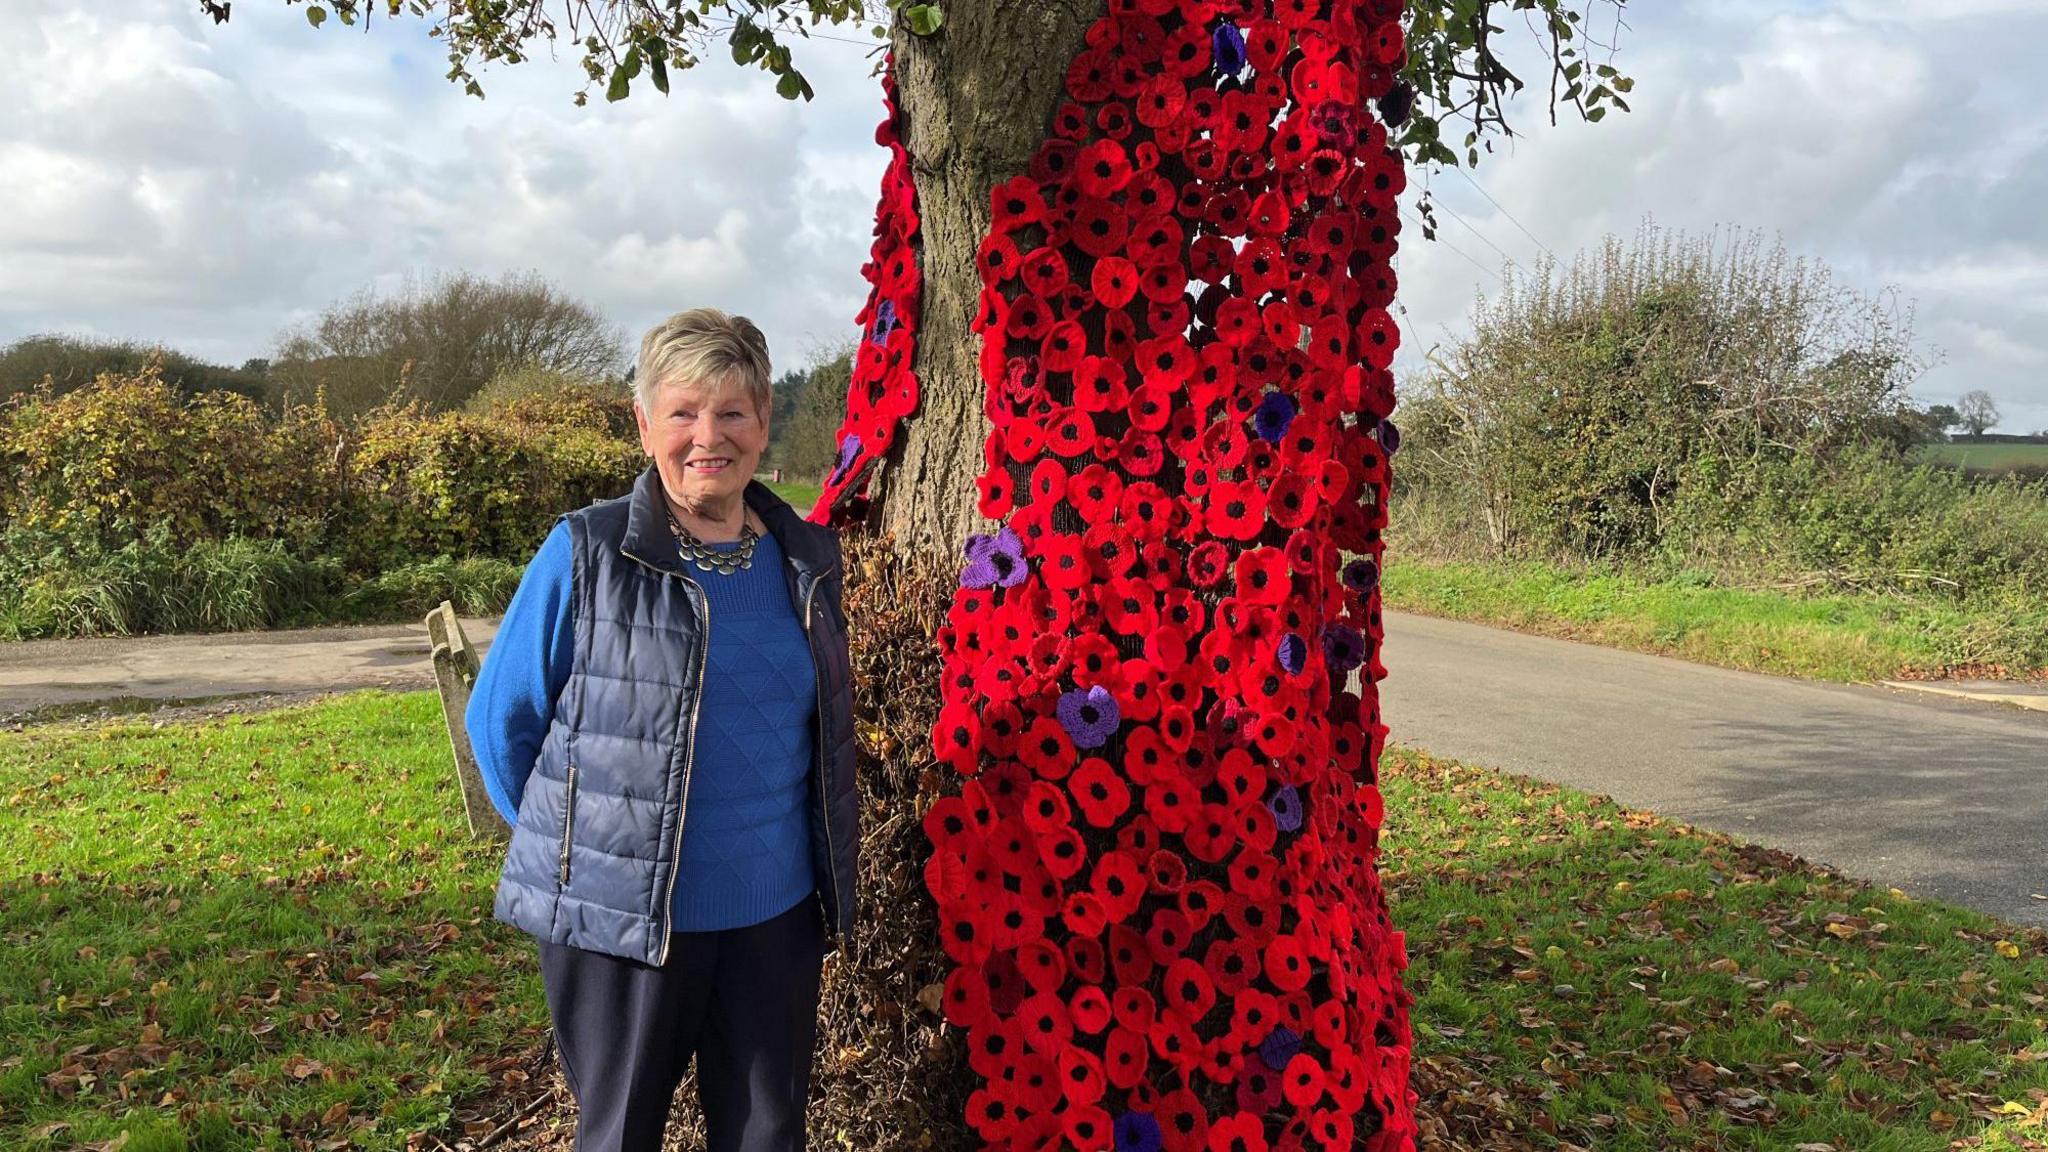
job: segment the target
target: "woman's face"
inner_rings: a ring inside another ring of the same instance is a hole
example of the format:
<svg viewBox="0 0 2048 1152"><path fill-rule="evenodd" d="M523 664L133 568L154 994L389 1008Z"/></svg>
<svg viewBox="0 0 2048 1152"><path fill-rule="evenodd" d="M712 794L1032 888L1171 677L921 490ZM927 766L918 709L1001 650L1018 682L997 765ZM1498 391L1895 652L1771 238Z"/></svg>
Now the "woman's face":
<svg viewBox="0 0 2048 1152"><path fill-rule="evenodd" d="M643 452L653 460L670 497L686 505L723 505L740 494L755 472L769 439L768 414L757 409L737 374L716 380L658 385L649 407L634 404Z"/></svg>

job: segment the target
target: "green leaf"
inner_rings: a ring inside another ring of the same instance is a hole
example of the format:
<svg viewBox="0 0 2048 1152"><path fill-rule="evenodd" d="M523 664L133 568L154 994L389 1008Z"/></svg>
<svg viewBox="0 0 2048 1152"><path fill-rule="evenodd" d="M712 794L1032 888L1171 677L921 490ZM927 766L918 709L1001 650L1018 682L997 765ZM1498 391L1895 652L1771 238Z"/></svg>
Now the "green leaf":
<svg viewBox="0 0 2048 1152"><path fill-rule="evenodd" d="M319 28L325 21L328 14L325 8L317 5L307 7L306 17L310 25L315 28Z"/></svg>
<svg viewBox="0 0 2048 1152"><path fill-rule="evenodd" d="M928 36L935 34L943 25L943 13L936 4L915 4L905 10L905 16L913 35Z"/></svg>
<svg viewBox="0 0 2048 1152"><path fill-rule="evenodd" d="M656 56L650 59L651 80L655 88L664 95L669 94L669 83L666 65L660 57Z"/></svg>
<svg viewBox="0 0 2048 1152"><path fill-rule="evenodd" d="M622 64L612 71L605 98L610 102L616 102L624 99L629 95L631 78Z"/></svg>
<svg viewBox="0 0 2048 1152"><path fill-rule="evenodd" d="M1588 110L1585 116L1586 120L1590 123L1597 123L1604 118L1607 110L1605 107L1600 107L1596 106Z"/></svg>
<svg viewBox="0 0 2048 1152"><path fill-rule="evenodd" d="M805 84L801 75L793 71L789 71L782 74L777 84L777 91L779 95L788 100L795 100L804 94Z"/></svg>

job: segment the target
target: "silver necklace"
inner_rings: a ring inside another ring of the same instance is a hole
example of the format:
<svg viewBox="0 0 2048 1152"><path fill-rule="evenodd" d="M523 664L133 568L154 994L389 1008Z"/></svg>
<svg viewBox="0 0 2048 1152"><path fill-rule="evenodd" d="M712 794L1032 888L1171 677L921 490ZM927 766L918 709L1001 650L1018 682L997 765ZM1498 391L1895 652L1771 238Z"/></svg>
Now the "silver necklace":
<svg viewBox="0 0 2048 1152"><path fill-rule="evenodd" d="M744 521L738 549L730 551L722 551L699 539L680 523L670 507L667 511L669 525L675 537L681 558L692 563L701 571L727 575L743 569L750 569L758 535L750 522Z"/></svg>

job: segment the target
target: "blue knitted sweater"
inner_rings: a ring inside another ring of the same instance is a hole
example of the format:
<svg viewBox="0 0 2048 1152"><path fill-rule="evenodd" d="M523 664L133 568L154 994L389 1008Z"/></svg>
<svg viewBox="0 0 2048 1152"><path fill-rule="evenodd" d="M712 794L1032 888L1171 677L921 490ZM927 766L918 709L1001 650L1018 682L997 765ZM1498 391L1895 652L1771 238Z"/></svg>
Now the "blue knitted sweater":
<svg viewBox="0 0 2048 1152"><path fill-rule="evenodd" d="M808 795L814 745L816 680L808 642L788 594L782 550L772 536L760 537L751 568L728 575L692 572L710 601L711 631L682 846L681 870L674 887L673 928L677 931L709 931L754 925L782 913L813 893L815 882L810 856ZM554 702L573 665L572 544L566 524L557 524L527 568L483 663L464 718L491 800L508 823L514 820L524 785L552 718Z"/></svg>

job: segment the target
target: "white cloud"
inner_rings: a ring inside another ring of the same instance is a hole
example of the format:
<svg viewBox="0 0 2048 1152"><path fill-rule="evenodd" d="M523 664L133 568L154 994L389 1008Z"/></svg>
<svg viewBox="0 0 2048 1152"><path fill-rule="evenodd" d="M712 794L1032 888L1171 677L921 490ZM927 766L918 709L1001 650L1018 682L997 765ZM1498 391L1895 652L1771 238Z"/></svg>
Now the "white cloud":
<svg viewBox="0 0 2048 1152"><path fill-rule="evenodd" d="M486 101L467 97L440 76L446 61L419 21L380 20L368 31L307 27L302 11L271 0L237 4L231 23L217 28L183 0L154 0L121 17L44 9L18 14L0 45L0 268L0 341L48 329L159 339L197 354L232 361L267 352L277 331L358 290L440 270L536 271L594 303L633 334L677 308L709 302L754 316L786 365L821 339L851 334L863 287L859 275L884 154L871 141L882 103L861 48L819 40L798 50L819 99L807 107L776 98L769 77L715 60L676 79L669 99L647 89L618 104L572 105L581 76L571 53L485 73Z"/></svg>
<svg viewBox="0 0 2048 1152"><path fill-rule="evenodd" d="M783 365L853 329L883 153L871 136L882 105L862 48L823 40L798 49L819 97L807 106L779 101L766 77L717 60L675 78L674 93L574 108L575 52L484 73L488 100L470 99L443 79L444 54L416 19L314 30L283 0L244 0L227 26L214 27L189 0L135 0L123 5L42 5L0 0L8 10L0 60L0 342L45 329L156 339L223 361L264 354L278 330L359 289L437 270L537 271L602 308L631 335L678 307L713 302L759 319ZM1399 257L1409 365L1429 344L1463 328L1473 300L1509 258L1526 266L1545 246L1566 258L1651 216L1673 229L1758 228L1830 263L1843 281L1871 293L1896 283L1918 301L1921 333L1944 355L1919 389L1930 400L1988 387L2017 427L2048 426L2048 224L2048 115L2038 103L2038 45L2048 42L2047 0L1682 0L1631 8L1616 63L1637 79L1632 113L1549 127L1537 91L1513 109L1523 136L1501 145L1475 175L1505 212L1450 172L1427 178L1442 205L1443 243L1427 243L1411 224Z"/></svg>
<svg viewBox="0 0 2048 1152"><path fill-rule="evenodd" d="M1860 21L1910 27L1916 27L2004 18L2040 17L2048 14L2048 0L1849 0L1842 6L1846 14Z"/></svg>
<svg viewBox="0 0 2048 1152"><path fill-rule="evenodd" d="M2048 381L2038 367L2048 355L2048 230L2038 206L2048 200L2048 117L2033 94L2037 45L2048 41L2048 0L1836 0L1800 5L1692 0L1632 11L1616 64L1636 79L1631 111L1590 126L1564 116L1551 128L1537 99L1514 109L1525 135L1481 164L1475 175L1499 208L1454 173L1427 177L1436 197L1471 225L1444 218L1443 238L1490 267L1499 261L1487 240L1528 266L1541 252L1516 221L1566 260L1610 234L1630 236L1644 217L1696 234L1732 228L1761 230L1795 253L1825 259L1841 282L1870 295L1895 285L1917 302L1918 332L1939 361L1915 389L1934 401L1980 386L1995 393L2013 428L2048 426ZM1493 288L1494 279L1450 252L1436 252L1411 229L1404 234L1403 293L1416 334L1461 329L1475 293Z"/></svg>

